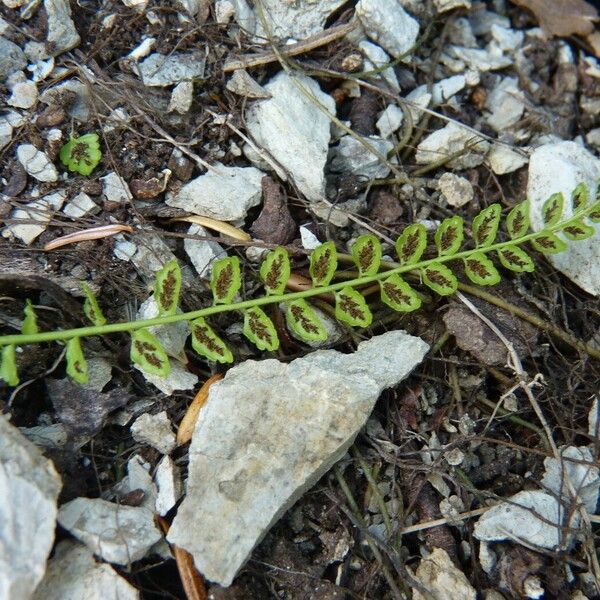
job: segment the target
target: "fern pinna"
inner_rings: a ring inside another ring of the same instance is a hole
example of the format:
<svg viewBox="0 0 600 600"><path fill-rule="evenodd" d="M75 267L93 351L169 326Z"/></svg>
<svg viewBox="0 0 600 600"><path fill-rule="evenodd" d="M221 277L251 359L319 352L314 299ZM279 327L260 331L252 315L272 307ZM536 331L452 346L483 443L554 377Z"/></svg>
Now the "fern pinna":
<svg viewBox="0 0 600 600"><path fill-rule="evenodd" d="M466 244L463 220L458 216L446 218L432 236L437 254L432 258L422 258L429 243L426 228L418 223L407 226L394 244L399 261L382 263L382 248L378 239L371 234L359 236L351 248L352 258L358 270L358 276L350 280L334 281L338 268L338 253L332 241L319 245L310 255L308 267L313 287L301 291L285 292L292 269L286 248L279 247L269 252L259 269L265 292L261 297L242 301L237 298L242 285L241 266L238 257L227 257L213 263L210 285L214 301L211 307L184 313L177 311L182 280L181 269L175 260L166 264L156 275L154 299L159 309L158 318L118 323L107 323L97 299L87 285L82 286L86 297L83 312L93 325L76 329L40 332L32 305L27 301L21 334L0 336L2 351L0 377L10 385L17 385L16 347L20 345L54 341L66 344L67 373L77 382L87 382L87 365L80 342L81 338L127 331L131 337L131 360L147 373L165 377L171 372L167 351L150 331L150 327L183 321L189 321L192 349L207 360L230 364L234 359L232 352L206 319L217 313L239 311L243 313L243 334L260 350L275 351L279 346L278 334L272 321L261 307L270 304L284 304L287 325L299 338L308 342L327 340L327 330L307 299L325 294L335 294L335 319L352 327L368 327L374 317L361 291L366 286L379 285L381 301L396 312L416 311L421 305L421 297L402 276L411 272L418 274L425 285L440 296L452 295L457 289L458 281L451 267L462 260L465 275L475 284L487 286L496 284L502 279L494 258L506 269L516 272L532 272L536 265L524 248L526 242L542 254L553 254L567 250L567 241L582 240L594 235L596 229L588 223L600 223L600 201L590 202L587 185L581 184L572 192L570 211L565 215L565 200L561 193L553 194L542 206L544 229L537 232L530 231L528 201L517 204L506 216L504 241L496 241L501 221L501 205L494 204L481 211L475 218L471 227L472 241Z"/></svg>

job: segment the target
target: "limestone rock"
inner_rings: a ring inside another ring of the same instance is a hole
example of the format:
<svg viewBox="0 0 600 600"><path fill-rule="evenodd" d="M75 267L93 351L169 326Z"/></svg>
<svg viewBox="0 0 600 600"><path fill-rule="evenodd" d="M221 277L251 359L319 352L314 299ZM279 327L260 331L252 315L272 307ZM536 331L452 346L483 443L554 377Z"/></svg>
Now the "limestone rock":
<svg viewBox="0 0 600 600"><path fill-rule="evenodd" d="M58 516L58 522L77 539L84 543L92 552L109 562L121 565L127 565L143 558L148 552L162 537L154 522L153 511L143 507L127 506L109 502L98 498L94 499L79 497L61 506Z"/></svg>
<svg viewBox="0 0 600 600"><path fill-rule="evenodd" d="M471 9L471 0L434 0L434 4L436 8L438 13L446 12L452 10L456 8L462 8Z"/></svg>
<svg viewBox="0 0 600 600"><path fill-rule="evenodd" d="M513 172L525 165L529 160L526 156L511 149L503 144L494 143L487 157L487 160L494 173L499 174L504 174Z"/></svg>
<svg viewBox="0 0 600 600"><path fill-rule="evenodd" d="M197 273L202 277L209 278L212 268L212 263L219 258L223 258L226 254L225 250L216 242L205 240L186 239L184 241L184 248ZM193 223L188 230L188 235L208 236L208 232L201 226Z"/></svg>
<svg viewBox="0 0 600 600"><path fill-rule="evenodd" d="M26 428L22 427L18 429L30 442L41 448L48 449L56 449L66 445L68 438L68 434L66 429L62 423L56 423L54 424L37 426Z"/></svg>
<svg viewBox="0 0 600 600"><path fill-rule="evenodd" d="M524 95L518 86L518 81L516 77L506 77L495 87L488 96L486 103L486 108L492 112L486 119L489 125L499 133L504 131L519 121L524 111Z"/></svg>
<svg viewBox="0 0 600 600"><path fill-rule="evenodd" d="M44 574L47 558L53 546L55 533L58 495L61 488L61 480L51 461L45 458L37 447L23 436L9 421L0 415L0 598L28 599Z"/></svg>
<svg viewBox="0 0 600 600"><path fill-rule="evenodd" d="M113 171L100 178L104 197L110 202L121 203L131 200L133 197L126 182L118 174Z"/></svg>
<svg viewBox="0 0 600 600"><path fill-rule="evenodd" d="M356 6L356 15L361 23L367 35L395 58L404 54L414 46L419 32L419 23L405 11L400 0L360 0Z"/></svg>
<svg viewBox="0 0 600 600"><path fill-rule="evenodd" d="M226 23L234 16L237 23L240 27L246 31L254 33L256 26L256 16L246 0L216 0L215 5L215 15L217 23Z"/></svg>
<svg viewBox="0 0 600 600"><path fill-rule="evenodd" d="M136 490L143 490L143 498L139 505L154 512L157 495L157 489L150 474L150 464L145 461L139 454L135 454L127 461L127 475L122 479L113 487L112 492L118 497L122 497Z"/></svg>
<svg viewBox="0 0 600 600"><path fill-rule="evenodd" d="M192 213L225 221L232 221L244 218L250 208L260 203L261 193L261 180L264 174L254 167L228 167L216 165L216 172L210 171L192 180L182 187L176 195L168 197L166 203L170 206L181 208Z"/></svg>
<svg viewBox="0 0 600 600"><path fill-rule="evenodd" d="M90 117L92 109L92 102L88 86L76 79L70 79L65 82L47 89L40 96L40 100L45 103L54 106L64 106L68 115L82 122L87 122ZM71 96L72 102L65 102Z"/></svg>
<svg viewBox="0 0 600 600"><path fill-rule="evenodd" d="M262 98L260 99L270 98L271 96L266 90L243 69L237 69L226 83L226 88L230 91L241 96L252 98Z"/></svg>
<svg viewBox="0 0 600 600"><path fill-rule="evenodd" d="M381 47L366 40L359 42L359 48L367 58L364 62L363 69L367 71L374 70L390 63L391 58ZM393 68L387 67L379 74L368 75L377 79L381 77L388 83L392 90L399 91L400 87L396 74Z"/></svg>
<svg viewBox="0 0 600 600"><path fill-rule="evenodd" d="M9 121L4 118L0 118L0 150L8 145L12 139L13 128Z"/></svg>
<svg viewBox="0 0 600 600"><path fill-rule="evenodd" d="M455 207L460 207L470 202L474 196L474 191L471 183L464 177L458 176L453 173L444 173L438 180L439 189L449 205Z"/></svg>
<svg viewBox="0 0 600 600"><path fill-rule="evenodd" d="M64 214L72 218L79 218L86 215L91 212L95 211L98 207L91 197L84 192L80 192L69 202L67 204L63 210Z"/></svg>
<svg viewBox="0 0 600 600"><path fill-rule="evenodd" d="M343 4L346 0L307 0L302 2L274 0L261 0L264 13L270 32L273 37L285 40L290 38L301 40L323 30L325 22L331 13ZM269 37L263 29L261 19L256 19L256 36ZM264 39L260 41L264 43Z"/></svg>
<svg viewBox="0 0 600 600"><path fill-rule="evenodd" d="M448 51L455 57L467 64L470 68L482 71L486 71L502 69L512 65L514 61L512 57L499 52L495 52L489 49L473 48L468 48L456 46L451 46Z"/></svg>
<svg viewBox="0 0 600 600"><path fill-rule="evenodd" d="M168 107L168 112L175 112L179 114L185 114L190 110L193 100L193 81L182 81L174 87Z"/></svg>
<svg viewBox="0 0 600 600"><path fill-rule="evenodd" d="M203 77L205 62L203 57L199 54L184 54L174 53L167 56L157 53L153 53L138 65L140 75L145 86L160 87L181 83L181 81L190 80Z"/></svg>
<svg viewBox="0 0 600 600"><path fill-rule="evenodd" d="M163 454L168 455L175 447L176 442L175 435L172 430L170 421L165 410L155 415L151 415L146 413L137 418L131 426L132 436L137 442L147 444L153 447Z"/></svg>
<svg viewBox="0 0 600 600"><path fill-rule="evenodd" d="M191 442L187 495L176 516L168 536L169 541L192 552L197 568L210 580L228 586L255 546L282 514L335 463L342 457L367 419L381 391L402 381L421 360L428 348L426 343L401 331L393 331L361 343L354 354L345 354L332 350L320 350L286 364L272 359L257 362L250 360L231 368L223 380L212 386Z"/></svg>
<svg viewBox="0 0 600 600"><path fill-rule="evenodd" d="M530 200L530 215L532 227L536 232L543 228L541 208L545 200L553 193L562 192L565 198L565 216L571 212L571 194L576 185L582 182L588 183L591 198L595 197L597 182L600 177L600 160L587 150L574 142L563 141L546 144L534 150L530 158L527 196ZM600 244L598 238L600 231L600 224L595 224L596 234L585 240L568 243L568 249L564 252L547 257L553 265L588 293L598 296L600 292Z"/></svg>
<svg viewBox="0 0 600 600"><path fill-rule="evenodd" d="M435 162L462 149L466 149L464 153L447 163L446 167L457 169L465 169L475 167L482 163L490 145L487 141L465 128L451 121L444 127L432 133L421 142L417 148L416 157L416 162L420 164L427 164Z"/></svg>
<svg viewBox="0 0 600 600"><path fill-rule="evenodd" d="M353 198L343 202L339 202L333 205L329 202L324 202L313 203L310 208L312 213L316 216L319 221L326 222L331 225L342 228L347 227L350 223L350 216L364 213L367 207L367 203L363 195L357 198Z"/></svg>
<svg viewBox="0 0 600 600"><path fill-rule="evenodd" d="M96 561L91 551L85 546L72 540L64 540L58 544L52 558L48 563L46 574L32 597L33 600L138 600L139 592L125 579L116 573L110 565Z"/></svg>
<svg viewBox="0 0 600 600"><path fill-rule="evenodd" d="M146 7L148 3L148 0L122 0L123 4L129 8L132 8L140 12L143 12Z"/></svg>
<svg viewBox="0 0 600 600"><path fill-rule="evenodd" d="M60 210L67 195L65 191L58 191L31 202L26 205L22 208L16 209L11 215L11 219L16 221L23 220L40 222L38 224L28 223L20 224L16 223L8 226L2 233L3 237L16 237L28 245L32 243L46 228L47 224L52 217L54 211Z"/></svg>
<svg viewBox="0 0 600 600"><path fill-rule="evenodd" d="M38 97L38 92L37 87L33 81L24 81L23 82L19 82L14 85L11 90L11 96L6 103L17 108L28 109L34 106Z"/></svg>
<svg viewBox="0 0 600 600"><path fill-rule="evenodd" d="M508 498L508 502L503 502L493 507L481 516L474 529L474 536L478 539L486 542L503 540L522 541L529 546L537 546L549 549L559 547L566 541L561 530L568 512L554 496L539 490L524 490ZM576 528L579 523L579 518L576 514L569 525Z"/></svg>
<svg viewBox="0 0 600 600"><path fill-rule="evenodd" d="M159 235L151 231L139 231L129 236L129 241L122 238L117 238L115 245L114 253L116 257L122 260L130 260L145 280L154 284L155 274L159 270L168 262L176 258L168 246Z"/></svg>
<svg viewBox="0 0 600 600"><path fill-rule="evenodd" d="M14 72L26 68L27 62L24 54L20 47L5 38L0 36L0 81L3 81Z"/></svg>
<svg viewBox="0 0 600 600"><path fill-rule="evenodd" d="M44 152L37 150L37 148L31 144L21 144L17 149L17 158L29 175L42 182L53 182L58 180L58 172L56 168L49 159Z"/></svg>
<svg viewBox="0 0 600 600"><path fill-rule="evenodd" d="M80 37L71 18L71 9L68 0L44 0L44 7L46 12L48 25L47 42L51 54L55 56L72 49L78 45L80 41Z"/></svg>
<svg viewBox="0 0 600 600"><path fill-rule="evenodd" d="M424 111L418 109L421 108L428 108L432 99L432 94L427 91L426 86L420 86L413 90L406 96L406 100L410 102L413 106L408 106L412 119L414 125L416 125L424 114Z"/></svg>
<svg viewBox="0 0 600 600"><path fill-rule="evenodd" d="M433 84L431 94L432 92L432 97L431 101L434 107L446 102L465 87L466 83L466 79L464 75L454 75L456 76L448 77Z"/></svg>
<svg viewBox="0 0 600 600"><path fill-rule="evenodd" d="M157 466L155 477L156 484L158 488L158 494L155 505L156 512L162 516L166 515L177 502L181 496L183 492L182 484L179 469L174 462L169 456L164 456Z"/></svg>
<svg viewBox="0 0 600 600"><path fill-rule="evenodd" d="M257 143L264 148L293 176L295 183L308 200L317 201L323 196L325 185L324 169L330 137L330 119L296 87L295 82L300 85L331 113L335 115L335 104L331 96L322 92L316 81L304 76L297 76L293 79L282 70L264 88L273 96L269 99L255 102L249 107L246 117L248 131Z"/></svg>
<svg viewBox="0 0 600 600"><path fill-rule="evenodd" d="M338 145L332 149L330 166L331 172L342 173L349 173L359 177L363 177L367 180L386 177L390 171L389 167L373 154L355 137L348 135L342 137ZM376 136L363 137L365 142L372 146L384 156L395 146L389 141L384 140Z"/></svg>
<svg viewBox="0 0 600 600"><path fill-rule="evenodd" d="M550 457L544 459L545 472L540 483L545 489L558 495L563 494L564 497L569 498L570 494L567 482L567 477L573 485L574 489L578 491L579 498L584 504L589 514L595 514L598 500L598 483L600 472L596 465L591 450L587 447L567 446L560 449L561 459Z"/></svg>
<svg viewBox="0 0 600 600"><path fill-rule="evenodd" d="M381 138L386 139L391 136L392 133L399 129L402 124L404 117L404 111L395 104L390 104L380 115L376 123L376 127L380 134Z"/></svg>
<svg viewBox="0 0 600 600"><path fill-rule="evenodd" d="M431 554L421 559L416 571L416 577L435 600L475 600L477 593L463 572L458 569L448 555L446 551L440 548L434 548ZM425 600L425 598L416 588L413 592L413 600Z"/></svg>

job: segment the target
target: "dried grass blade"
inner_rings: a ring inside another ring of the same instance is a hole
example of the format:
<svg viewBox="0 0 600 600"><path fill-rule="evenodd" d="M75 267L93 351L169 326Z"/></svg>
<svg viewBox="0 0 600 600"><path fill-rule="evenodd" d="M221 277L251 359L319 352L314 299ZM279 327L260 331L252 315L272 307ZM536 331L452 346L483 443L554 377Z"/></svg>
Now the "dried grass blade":
<svg viewBox="0 0 600 600"><path fill-rule="evenodd" d="M190 215L188 216L178 217L171 219L171 222L185 222L197 224L219 232L231 238L243 241L250 241L252 236L238 228L231 225L225 222L207 217L196 215Z"/></svg>
<svg viewBox="0 0 600 600"><path fill-rule="evenodd" d="M123 232L131 232L134 230L131 226L120 224L113 224L111 225L101 226L71 233L57 238L46 244L43 249L45 251L50 251L66 245L91 240L107 237Z"/></svg>

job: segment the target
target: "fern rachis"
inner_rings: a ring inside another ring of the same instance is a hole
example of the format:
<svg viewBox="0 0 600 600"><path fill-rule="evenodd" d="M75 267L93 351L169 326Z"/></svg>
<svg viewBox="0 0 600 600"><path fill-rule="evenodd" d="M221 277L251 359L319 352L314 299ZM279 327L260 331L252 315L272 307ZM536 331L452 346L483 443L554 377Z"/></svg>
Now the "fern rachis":
<svg viewBox="0 0 600 600"><path fill-rule="evenodd" d="M543 204L542 213L546 229L536 232L529 232L529 206L527 202L520 203L510 211L505 220L508 237L507 241L496 241L501 221L501 208L499 204L490 205L475 217L472 227L473 247L464 248L464 226L462 218L454 216L444 220L433 235L437 256L422 259L428 244L428 234L423 225L415 224L407 226L396 241L397 263L382 263L382 249L379 240L371 234L360 236L351 248L352 258L358 270L358 277L332 282L338 270L338 254L333 242L326 242L312 252L309 259L309 270L313 285L310 289L285 293L292 266L287 252L282 246L270 251L259 269L266 295L243 301L234 300L242 286L241 267L238 257L227 257L214 262L210 284L213 296L213 306L185 313L177 313L181 282L181 270L176 261L170 261L157 273L154 294L159 310L158 318L107 324L97 299L84 283L85 302L83 311L93 325L69 330L40 332L30 302L26 306L21 334L1 336L2 358L0 377L10 385L18 383L15 346L54 341L66 343L67 373L81 384L87 379L87 368L80 341L87 337L127 331L132 336L131 359L146 372L165 377L170 370L168 357L157 339L148 331L149 327L184 321L191 322L192 349L209 360L226 363L233 362L232 352L211 327L206 318L219 313L241 311L244 318L244 335L261 350L275 351L279 345L276 328L262 308L266 305L284 303L287 324L302 340L315 341L327 339L327 331L306 299L325 294L335 294L335 318L351 326L367 327L374 319L360 288L378 283L382 302L396 311L409 312L420 308L421 298L402 276L411 272L419 274L423 283L438 295L450 295L456 291L459 282L451 267L457 261L462 262L466 276L477 285L494 285L502 279L494 261L513 272L532 272L535 266L533 260L522 247L529 242L535 250L548 254L564 251L568 245L557 233L574 242L594 235L596 229L585 221L600 222L600 202L589 205L587 187L581 184L572 193L572 216L563 218L565 201L562 194L554 194Z"/></svg>

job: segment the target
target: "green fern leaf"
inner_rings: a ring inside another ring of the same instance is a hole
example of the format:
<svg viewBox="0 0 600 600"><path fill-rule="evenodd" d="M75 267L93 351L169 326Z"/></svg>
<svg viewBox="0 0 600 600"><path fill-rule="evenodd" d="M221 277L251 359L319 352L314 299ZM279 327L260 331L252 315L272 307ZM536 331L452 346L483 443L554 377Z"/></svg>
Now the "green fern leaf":
<svg viewBox="0 0 600 600"><path fill-rule="evenodd" d="M600 223L600 201L596 201L592 206L587 216L594 223Z"/></svg>
<svg viewBox="0 0 600 600"><path fill-rule="evenodd" d="M584 182L582 182L576 186L571 195L573 210L575 212L585 208L589 202L589 190L587 184Z"/></svg>
<svg viewBox="0 0 600 600"><path fill-rule="evenodd" d="M335 245L331 240L320 245L311 252L310 261L309 272L313 282L313 287L322 287L328 285L336 272L337 266L337 251Z"/></svg>
<svg viewBox="0 0 600 600"><path fill-rule="evenodd" d="M25 335L29 335L38 333L39 329L37 322L37 316L33 307L31 300L27 299L26 304L24 310L24 317L21 329L21 333Z"/></svg>
<svg viewBox="0 0 600 600"><path fill-rule="evenodd" d="M175 258L165 264L162 269L157 272L154 289L154 298L159 310L159 316L176 315L182 281L182 276L180 266Z"/></svg>
<svg viewBox="0 0 600 600"><path fill-rule="evenodd" d="M427 286L439 295L445 296L453 294L457 290L458 282L451 270L441 263L432 263L421 270L422 279Z"/></svg>
<svg viewBox="0 0 600 600"><path fill-rule="evenodd" d="M529 208L530 204L529 201L524 201L514 206L506 218L506 224L509 235L512 239L523 237L527 232L530 225Z"/></svg>
<svg viewBox="0 0 600 600"><path fill-rule="evenodd" d="M75 381L80 384L86 384L88 381L88 365L83 354L80 342L80 338L75 337L68 340L66 346L66 360L67 364L66 369L67 374Z"/></svg>
<svg viewBox="0 0 600 600"><path fill-rule="evenodd" d="M411 265L417 263L420 259L427 246L427 233L424 225L416 223L406 227L397 240L395 245L399 261L402 265Z"/></svg>
<svg viewBox="0 0 600 600"><path fill-rule="evenodd" d="M86 297L84 303L83 310L85 315L94 326L101 326L106 325L107 321L99 305L97 298L89 286L84 281L80 284Z"/></svg>
<svg viewBox="0 0 600 600"><path fill-rule="evenodd" d="M297 334L303 341L325 341L328 336L327 331L316 313L308 303L303 299L299 299L286 303L286 321L291 330Z"/></svg>
<svg viewBox="0 0 600 600"><path fill-rule="evenodd" d="M417 294L398 274L394 273L380 283L381 293L381 300L395 311L404 312L411 312L421 307L421 300Z"/></svg>
<svg viewBox="0 0 600 600"><path fill-rule="evenodd" d="M100 143L98 134L94 133L90 133L77 138L71 138L60 150L59 157L63 165L67 167L69 171L76 172L89 177L100 161L102 156L100 148Z"/></svg>
<svg viewBox="0 0 600 600"><path fill-rule="evenodd" d="M273 323L263 310L256 306L244 311L244 320L243 333L259 350L276 351L279 347L279 339L275 327Z"/></svg>
<svg viewBox="0 0 600 600"><path fill-rule="evenodd" d="M350 286L346 286L341 290L336 293L335 317L340 321L352 326L367 327L372 323L373 317L364 297L360 293Z"/></svg>
<svg viewBox="0 0 600 600"><path fill-rule="evenodd" d="M464 259L465 271L470 280L479 285L486 286L495 285L501 281L501 276L492 262L483 252L476 252Z"/></svg>
<svg viewBox="0 0 600 600"><path fill-rule="evenodd" d="M496 237L499 225L501 213L501 205L497 203L491 205L483 210L474 218L472 227L473 237L478 248L492 245Z"/></svg>
<svg viewBox="0 0 600 600"><path fill-rule="evenodd" d="M576 241L583 240L593 236L596 232L595 227L585 224L582 220L577 220L570 223L560 230L569 240Z"/></svg>
<svg viewBox="0 0 600 600"><path fill-rule="evenodd" d="M241 287L241 271L239 257L225 257L214 262L212 268L210 285L213 294L214 304L231 304Z"/></svg>
<svg viewBox="0 0 600 600"><path fill-rule="evenodd" d="M372 276L378 273L380 267L382 255L382 249L381 244L375 236L370 234L359 236L352 246L352 256L361 276Z"/></svg>
<svg viewBox="0 0 600 600"><path fill-rule="evenodd" d="M546 227L551 227L555 225L560 221L564 207L564 195L560 192L551 195L544 203L542 207L542 215L543 221Z"/></svg>
<svg viewBox="0 0 600 600"><path fill-rule="evenodd" d="M463 226L464 228L463 219L459 216L455 216L444 219L436 231L434 238L439 256L448 256L456 254L462 245L464 235Z"/></svg>
<svg viewBox="0 0 600 600"><path fill-rule="evenodd" d="M199 317L191 322L191 336L192 346L195 352L209 360L221 363L232 363L234 358L230 350L227 346L208 324L203 317Z"/></svg>
<svg viewBox="0 0 600 600"><path fill-rule="evenodd" d="M0 380L4 380L9 386L17 386L19 382L19 379L17 371L15 346L11 344L3 347L2 352L0 366Z"/></svg>
<svg viewBox="0 0 600 600"><path fill-rule="evenodd" d="M503 248L497 252L499 260L504 267L515 272L533 272L535 268L533 261L529 255L519 247L515 245L510 245Z"/></svg>
<svg viewBox="0 0 600 600"><path fill-rule="evenodd" d="M260 267L260 275L265 287L267 295L280 295L284 293L286 285L291 273L290 261L288 253L286 249L282 247L278 247L269 252Z"/></svg>
<svg viewBox="0 0 600 600"><path fill-rule="evenodd" d="M544 231L531 241L532 246L538 251L545 254L554 254L562 252L567 249L567 244L551 232Z"/></svg>
<svg viewBox="0 0 600 600"><path fill-rule="evenodd" d="M170 374L170 365L167 354L160 342L146 329L139 329L131 333L131 347L130 356L133 363L137 365L144 371L149 374L165 378Z"/></svg>

